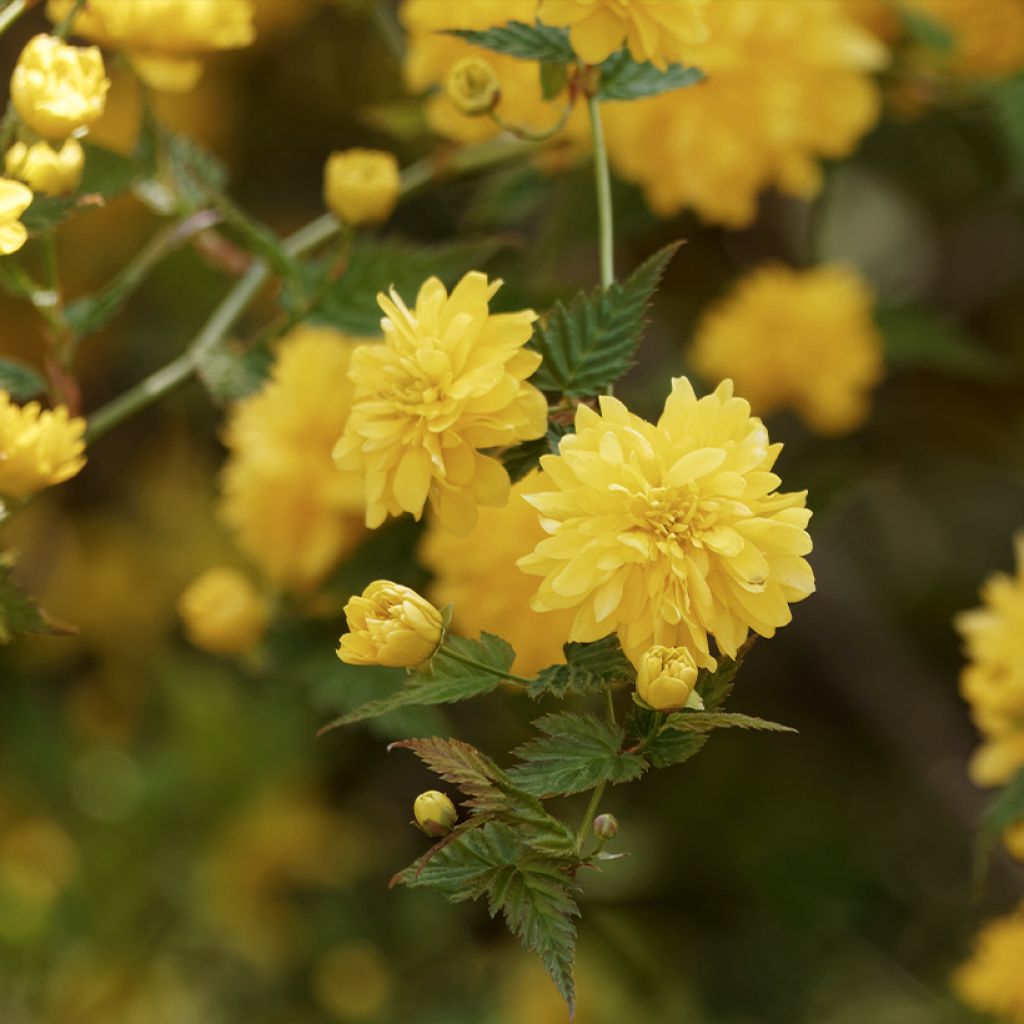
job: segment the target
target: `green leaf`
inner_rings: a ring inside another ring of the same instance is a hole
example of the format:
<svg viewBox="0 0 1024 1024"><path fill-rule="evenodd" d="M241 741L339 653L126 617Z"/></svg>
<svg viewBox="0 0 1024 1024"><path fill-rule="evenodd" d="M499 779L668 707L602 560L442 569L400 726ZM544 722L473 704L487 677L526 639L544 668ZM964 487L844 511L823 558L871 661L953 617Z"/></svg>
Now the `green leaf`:
<svg viewBox="0 0 1024 1024"><path fill-rule="evenodd" d="M699 69L672 63L663 71L648 62L636 62L626 50L619 50L601 64L601 77L598 93L599 98L606 101L617 101L634 100L693 85L704 80L705 76Z"/></svg>
<svg viewBox="0 0 1024 1024"><path fill-rule="evenodd" d="M569 397L590 397L604 391L630 369L646 323L645 315L660 278L680 243L675 243L662 249L643 264L624 282L614 284L606 290L599 289L587 295L580 292L567 307L559 301L540 322L531 343L543 356L543 362L531 381L544 391L559 392Z"/></svg>
<svg viewBox="0 0 1024 1024"><path fill-rule="evenodd" d="M980 882L983 877L995 845L1006 830L1024 820L1024 768L1020 768L1010 781L994 798L984 810L977 837L975 855L975 879Z"/></svg>
<svg viewBox="0 0 1024 1024"><path fill-rule="evenodd" d="M737 728L764 731L796 733L795 729L778 723L752 716L736 713L708 711L684 711L668 715L664 728L685 732L704 733L720 728Z"/></svg>
<svg viewBox="0 0 1024 1024"><path fill-rule="evenodd" d="M28 208L20 218L25 227L31 235L37 235L52 229L59 225L72 211L77 203L75 197L55 196L47 196L36 194Z"/></svg>
<svg viewBox="0 0 1024 1024"><path fill-rule="evenodd" d="M682 732L668 730L657 735L644 747L644 755L653 768L661 769L682 763L690 759L702 749L708 738L707 733Z"/></svg>
<svg viewBox="0 0 1024 1024"><path fill-rule="evenodd" d="M956 41L953 34L946 26L924 13L900 4L894 11L902 22L905 33L915 42L929 49L944 53L952 52Z"/></svg>
<svg viewBox="0 0 1024 1024"><path fill-rule="evenodd" d="M190 210L211 204L223 193L228 181L227 169L221 162L188 137L171 132L164 132L164 148L171 185L185 209Z"/></svg>
<svg viewBox="0 0 1024 1024"><path fill-rule="evenodd" d="M735 659L720 657L718 667L714 672L702 669L699 674L695 688L702 699L705 711L710 712L720 710L731 693L736 676L743 661L756 639L756 635L751 635L738 651Z"/></svg>
<svg viewBox="0 0 1024 1024"><path fill-rule="evenodd" d="M624 731L620 726L609 723L591 714L560 712L541 717L533 723L542 736L518 748L513 753L522 763L508 772L515 783L527 791L541 797L572 794L591 789L602 783L618 784L639 778L647 768L645 760L637 754L623 752Z"/></svg>
<svg viewBox="0 0 1024 1024"><path fill-rule="evenodd" d="M503 168L482 178L466 209L465 222L472 228L484 230L518 228L531 216L535 214L551 193L552 181L550 176L543 173L529 163Z"/></svg>
<svg viewBox="0 0 1024 1024"><path fill-rule="evenodd" d="M884 337L887 359L896 368L928 369L942 371L960 377L970 377L980 379L995 379L1004 371L1001 361L985 348L983 343L967 334L959 325L935 312L916 305L877 311L876 322Z"/></svg>
<svg viewBox="0 0 1024 1024"><path fill-rule="evenodd" d="M635 681L635 670L624 654L617 636L613 635L591 643L569 643L563 646L565 664L551 666L541 671L528 688L529 695L535 699L544 696L563 698L571 694L584 694L600 692L617 683Z"/></svg>
<svg viewBox="0 0 1024 1024"><path fill-rule="evenodd" d="M556 63L540 63L539 70L542 96L544 100L549 101L554 99L566 88L568 81L568 64Z"/></svg>
<svg viewBox="0 0 1024 1024"><path fill-rule="evenodd" d="M240 400L260 390L268 379L273 363L273 354L265 346L243 347L237 342L227 339L223 339L204 353L199 365L198 375L215 403L224 404Z"/></svg>
<svg viewBox="0 0 1024 1024"><path fill-rule="evenodd" d="M559 441L565 434L570 432L570 428L557 423L550 423L547 432L543 437L522 443L504 451L501 455L502 462L513 483L518 482L539 466L540 460L544 455L557 454Z"/></svg>
<svg viewBox="0 0 1024 1024"><path fill-rule="evenodd" d="M1005 149L1009 160L1012 177L1018 189L1024 184L1024 74L990 83L985 90L991 102L993 116L1002 136Z"/></svg>
<svg viewBox="0 0 1024 1024"><path fill-rule="evenodd" d="M569 41L568 33L565 29L537 23L532 25L516 21L485 30L452 29L444 32L476 46L513 57L545 63L575 63L576 57Z"/></svg>
<svg viewBox="0 0 1024 1024"><path fill-rule="evenodd" d="M72 634L74 630L51 619L47 614L12 578L14 559L10 554L0 554L0 644L7 644L17 637Z"/></svg>
<svg viewBox="0 0 1024 1024"><path fill-rule="evenodd" d="M22 402L30 400L46 390L46 384L40 374L30 367L18 361L4 358L0 360L0 390L6 391L15 401Z"/></svg>

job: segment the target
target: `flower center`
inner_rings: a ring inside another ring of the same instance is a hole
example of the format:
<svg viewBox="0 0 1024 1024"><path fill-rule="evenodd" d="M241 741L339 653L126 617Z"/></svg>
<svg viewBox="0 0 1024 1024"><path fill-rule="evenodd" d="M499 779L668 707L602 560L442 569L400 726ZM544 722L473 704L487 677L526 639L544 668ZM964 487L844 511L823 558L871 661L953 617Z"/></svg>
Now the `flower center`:
<svg viewBox="0 0 1024 1024"><path fill-rule="evenodd" d="M640 529L655 536L656 540L673 545L677 545L688 542L699 546L699 535L713 525L716 518L716 503L702 497L696 486L689 484L682 487L654 487L634 498L629 511Z"/></svg>

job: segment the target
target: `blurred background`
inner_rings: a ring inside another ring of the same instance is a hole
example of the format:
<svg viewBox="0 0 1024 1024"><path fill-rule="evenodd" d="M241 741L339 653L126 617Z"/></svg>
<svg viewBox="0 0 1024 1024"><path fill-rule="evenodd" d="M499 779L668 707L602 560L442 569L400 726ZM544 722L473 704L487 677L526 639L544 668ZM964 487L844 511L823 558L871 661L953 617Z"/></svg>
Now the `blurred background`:
<svg viewBox="0 0 1024 1024"><path fill-rule="evenodd" d="M753 647L731 707L792 724L798 737L720 733L696 760L611 792L604 805L621 820L615 848L630 855L587 880L579 950L580 1024L639 1020L696 1024L947 1024L979 1019L953 1001L947 981L980 921L1020 900L1024 873L1001 853L981 891L971 889L971 850L983 797L964 772L976 738L956 688L961 656L951 617L974 604L983 577L1011 565L1011 534L1024 523L1024 146L1024 81L1011 66L979 84L899 58L899 46L926 48L929 22L879 3L850 3L849 14L898 54L877 79L882 111L845 160L823 164L823 186L812 200L763 191L749 223L728 228L690 212L655 217L638 186L616 179L617 260L624 271L670 240L686 239L658 295L638 365L617 392L635 412L655 417L705 312L748 271L769 261L804 267L829 260L853 266L870 285L886 364L862 424L837 436L819 436L789 409L767 417L787 489L809 489L818 589L776 639ZM183 636L175 605L190 580L213 563L248 566L216 512L226 411L194 383L98 443L84 472L5 527L4 544L20 549L22 582L78 634L0 647L0 1019L11 1024L304 1024L331 1020L425 1024L548 1024L566 1015L544 972L480 905L450 907L428 891L387 890L387 879L425 848L408 822L412 798L432 780L410 757L385 752L390 739L443 732L501 752L523 741L538 707L505 692L447 711L411 711L315 739L319 725L371 695L377 676L346 673L333 656L345 597L379 575L429 587L415 523L397 522L350 555L301 609L287 602L263 651L237 662L196 651ZM322 213L322 165L330 151L361 144L394 150L405 165L443 145L403 84L400 27L388 3L261 0L254 46L210 58L195 92L155 99L160 118L208 147L230 170L232 197L282 235ZM446 184L404 204L381 233L421 247L481 243L461 258L507 280L500 301L542 309L597 278L591 167L565 155ZM232 282L223 262L188 246L161 263L129 306L80 352L84 408L91 411L179 353ZM156 216L129 192L67 221L58 235L63 278L71 297L98 289L160 225ZM142 108L128 70L111 61L114 88L93 142L124 152L133 147ZM28 306L2 298L0 352L39 366L43 325ZM25 40L48 24L37 7L0 38L0 67L12 67ZM238 327L242 337L274 319L276 294L268 289Z"/></svg>

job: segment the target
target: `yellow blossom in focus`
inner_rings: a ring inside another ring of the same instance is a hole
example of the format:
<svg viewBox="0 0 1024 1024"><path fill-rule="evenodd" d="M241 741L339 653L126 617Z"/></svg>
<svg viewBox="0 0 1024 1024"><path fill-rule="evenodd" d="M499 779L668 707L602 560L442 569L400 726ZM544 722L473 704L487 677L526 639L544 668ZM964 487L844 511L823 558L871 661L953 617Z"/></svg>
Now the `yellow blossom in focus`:
<svg viewBox="0 0 1024 1024"><path fill-rule="evenodd" d="M539 354L524 348L532 334L533 310L491 315L488 304L502 284L474 271L466 274L449 295L440 280L432 277L421 286L414 309L410 311L395 291L377 297L383 312L384 345L362 347L353 355L350 375L356 386L352 412L334 455L342 469L362 471L366 482L366 525L377 528L389 516L409 512L419 519L428 500L443 527L465 535L477 522L477 505L500 506L508 500L510 480L500 460L481 451L543 436L547 426L547 403L539 390L526 382L542 360Z"/></svg>
<svg viewBox="0 0 1024 1024"><path fill-rule="evenodd" d="M429 595L438 606L453 605L453 625L461 634L475 636L484 631L506 638L516 651L515 671L529 675L563 659L562 649L574 615L569 611L541 614L529 607L537 581L517 567L517 560L530 552L546 536L533 509L524 498L542 488L540 473L534 473L513 485L507 505L499 508L481 508L476 526L467 536L459 538L432 521L420 549L421 560L434 576Z"/></svg>
<svg viewBox="0 0 1024 1024"><path fill-rule="evenodd" d="M694 689L699 670L693 657L686 648L674 648L655 645L641 655L637 665L637 695L648 705L658 711L679 710L688 706L701 707L701 702Z"/></svg>
<svg viewBox="0 0 1024 1024"><path fill-rule="evenodd" d="M964 640L968 662L960 675L961 693L970 706L972 718L982 735L982 744L971 759L970 772L973 781L980 786L1004 785L1024 764L1024 530L1015 537L1016 574L995 573L981 588L982 607L958 614L954 623Z"/></svg>
<svg viewBox="0 0 1024 1024"><path fill-rule="evenodd" d="M0 255L9 255L19 250L25 243L29 234L20 219L31 203L33 198L32 191L20 182L5 178L0 178Z"/></svg>
<svg viewBox="0 0 1024 1024"><path fill-rule="evenodd" d="M270 380L259 393L237 403L231 413L224 438L230 454L222 476L221 516L235 532L239 546L271 582L288 589L305 590L314 587L363 536L363 490L360 478L338 471L331 458L332 448L348 417L353 389L347 371L358 342L332 329L300 326L280 341Z"/></svg>
<svg viewBox="0 0 1024 1024"><path fill-rule="evenodd" d="M408 587L385 580L379 580L368 585L362 594L351 597L344 610L349 631L341 637L337 652L339 659L348 664L413 668L429 660L440 645L444 629L441 613L423 597Z"/></svg>
<svg viewBox="0 0 1024 1024"><path fill-rule="evenodd" d="M400 177L397 159L388 151L355 148L331 154L325 165L324 178L324 202L340 220L352 226L385 221L391 214L399 198Z"/></svg>
<svg viewBox="0 0 1024 1024"><path fill-rule="evenodd" d="M266 627L269 613L266 600L253 586L243 573L229 567L215 567L204 572L194 581L180 598L178 608L188 637L195 646L212 653L223 654L241 654L252 649L261 640Z"/></svg>
<svg viewBox="0 0 1024 1024"><path fill-rule="evenodd" d="M975 1010L992 1015L1006 1024L1024 1024L1024 973L1021 968L1024 963L1024 907L1015 914L992 921L984 926L977 937L972 955L956 972L953 979L953 987L960 998Z"/></svg>
<svg viewBox="0 0 1024 1024"><path fill-rule="evenodd" d="M80 183L84 167L84 152L80 143L75 138L68 138L58 151L45 141L39 141L28 147L24 142L18 141L5 154L5 169L7 174L28 184L34 192L54 196L74 191Z"/></svg>
<svg viewBox="0 0 1024 1024"><path fill-rule="evenodd" d="M572 47L578 56L588 64L599 64L626 43L632 58L638 62L649 62L664 70L669 63L683 62L687 46L705 41L709 32L703 14L709 0L541 0L537 16L543 23L569 28Z"/></svg>
<svg viewBox="0 0 1024 1024"><path fill-rule="evenodd" d="M54 410L42 410L38 402L31 402L23 406L13 403L6 391L0 390L0 496L11 498L24 498L40 490L63 482L75 476L85 464L83 436L86 424L83 419L70 417L66 408L61 406Z"/></svg>
<svg viewBox="0 0 1024 1024"><path fill-rule="evenodd" d="M850 18L835 0L747 0L710 4L706 12L710 31L707 43L688 47L685 61L704 70L707 80L645 100L603 104L608 147L613 164L622 177L641 186L655 214L671 217L683 208L694 208L704 220L741 228L755 217L758 193L769 185L801 198L813 195L821 185L820 159L846 157L876 120L880 107L879 92L869 73L883 66L887 51L877 38Z"/></svg>
<svg viewBox="0 0 1024 1024"><path fill-rule="evenodd" d="M657 424L646 423L613 397L601 397L599 413L582 404L576 411L575 433L561 439L558 455L540 460L550 490L528 496L549 536L518 564L526 571L544 577L532 606L539 610L577 608L569 640L586 642L617 632L625 652L635 664L654 645L687 648L700 667L717 667L708 641L713 637L719 653L733 658L751 630L767 638L792 619L789 604L807 597L814 590L814 578L805 557L811 550L805 492L782 493L772 468L783 446L771 443L761 420L751 416L748 402L734 396L731 380L722 382L714 392L698 400L687 378L677 378Z"/></svg>
<svg viewBox="0 0 1024 1024"><path fill-rule="evenodd" d="M744 277L729 295L706 313L697 327L692 355L695 370L712 381L730 377L758 414L765 415L792 406L811 428L824 434L834 434L853 429L865 420L869 409L869 389L880 380L883 370L882 341L872 319L873 296L868 285L854 272L838 266L796 271L777 264L761 267Z"/></svg>
<svg viewBox="0 0 1024 1024"><path fill-rule="evenodd" d="M925 17L947 31L953 40L952 48L946 52L937 52L932 47L926 58L929 63L937 64L954 75L975 78L991 78L1008 77L1024 69L1024 0L912 0L902 0L907 10Z"/></svg>
<svg viewBox="0 0 1024 1024"><path fill-rule="evenodd" d="M457 821L458 815L455 807L448 795L436 790L429 790L420 794L414 802L414 817L418 826L430 836L438 837L448 834Z"/></svg>
<svg viewBox="0 0 1024 1024"><path fill-rule="evenodd" d="M126 50L140 77L154 89L171 92L185 92L195 85L202 73L201 55L214 51L248 46L254 39L252 0L90 0L75 17L72 33L97 41L107 47ZM74 0L49 0L46 14L57 24L73 10Z"/></svg>
<svg viewBox="0 0 1024 1024"><path fill-rule="evenodd" d="M370 1019L377 1019L388 1003L396 980L386 958L378 948L366 942L349 942L328 948L319 958L313 971L312 988L318 1003L331 1016L344 1021Z"/></svg>
<svg viewBox="0 0 1024 1024"><path fill-rule="evenodd" d="M500 81L491 63L483 58L472 56L463 58L454 64L445 82L445 92L455 107L463 113L473 116L481 115L492 111L500 99L501 88Z"/></svg>
<svg viewBox="0 0 1024 1024"><path fill-rule="evenodd" d="M38 34L27 43L20 55L11 79L11 99L17 112L26 124L45 139L60 140L91 125L102 115L109 83L100 51L97 47L74 47L48 34Z"/></svg>

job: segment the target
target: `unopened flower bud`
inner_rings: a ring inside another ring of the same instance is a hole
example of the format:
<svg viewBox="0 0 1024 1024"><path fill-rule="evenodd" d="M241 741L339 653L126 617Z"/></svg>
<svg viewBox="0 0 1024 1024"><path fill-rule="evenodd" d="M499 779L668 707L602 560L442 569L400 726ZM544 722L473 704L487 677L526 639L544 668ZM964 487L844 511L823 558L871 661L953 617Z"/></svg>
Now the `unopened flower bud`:
<svg viewBox="0 0 1024 1024"><path fill-rule="evenodd" d="M698 676L698 668L691 653L685 648L674 648L657 645L652 647L641 656L637 672L637 695L649 706L660 711L680 710L685 707L703 707L702 703L694 689Z"/></svg>
<svg viewBox="0 0 1024 1024"><path fill-rule="evenodd" d="M362 594L350 598L344 610L350 632L341 637L337 655L344 663L360 665L370 664L394 667L415 667L430 659L441 643L444 627L442 615L430 602L408 587L385 580L379 580L370 584Z"/></svg>
<svg viewBox="0 0 1024 1024"><path fill-rule="evenodd" d="M489 113L497 104L500 98L500 82L492 64L482 57L471 56L462 59L453 65L446 80L445 89L448 97L458 110L467 115L477 116Z"/></svg>
<svg viewBox="0 0 1024 1024"><path fill-rule="evenodd" d="M615 837L618 831L618 822L614 815L607 813L603 813L594 818L592 826L594 835L601 840L609 840Z"/></svg>
<svg viewBox="0 0 1024 1024"><path fill-rule="evenodd" d="M414 815L416 823L424 832L433 837L441 837L450 832L457 820L458 816L455 806L447 795L437 790L429 790L419 795L414 802Z"/></svg>
<svg viewBox="0 0 1024 1024"><path fill-rule="evenodd" d="M61 195L76 190L81 180L84 164L84 152L80 143L74 138L68 138L58 150L45 141L39 141L30 146L21 141L16 142L5 154L5 169L7 174L28 184L34 192L51 196Z"/></svg>
<svg viewBox="0 0 1024 1024"><path fill-rule="evenodd" d="M229 567L215 567L204 572L192 583L179 600L178 607L188 639L197 647L210 653L237 655L251 650L262 638L268 621L269 613L266 601L243 573Z"/></svg>
<svg viewBox="0 0 1024 1024"><path fill-rule="evenodd" d="M382 222L390 216L398 200L400 188L400 173L396 157L387 151L354 148L332 153L326 162L324 174L324 201L339 219L350 225Z"/></svg>

